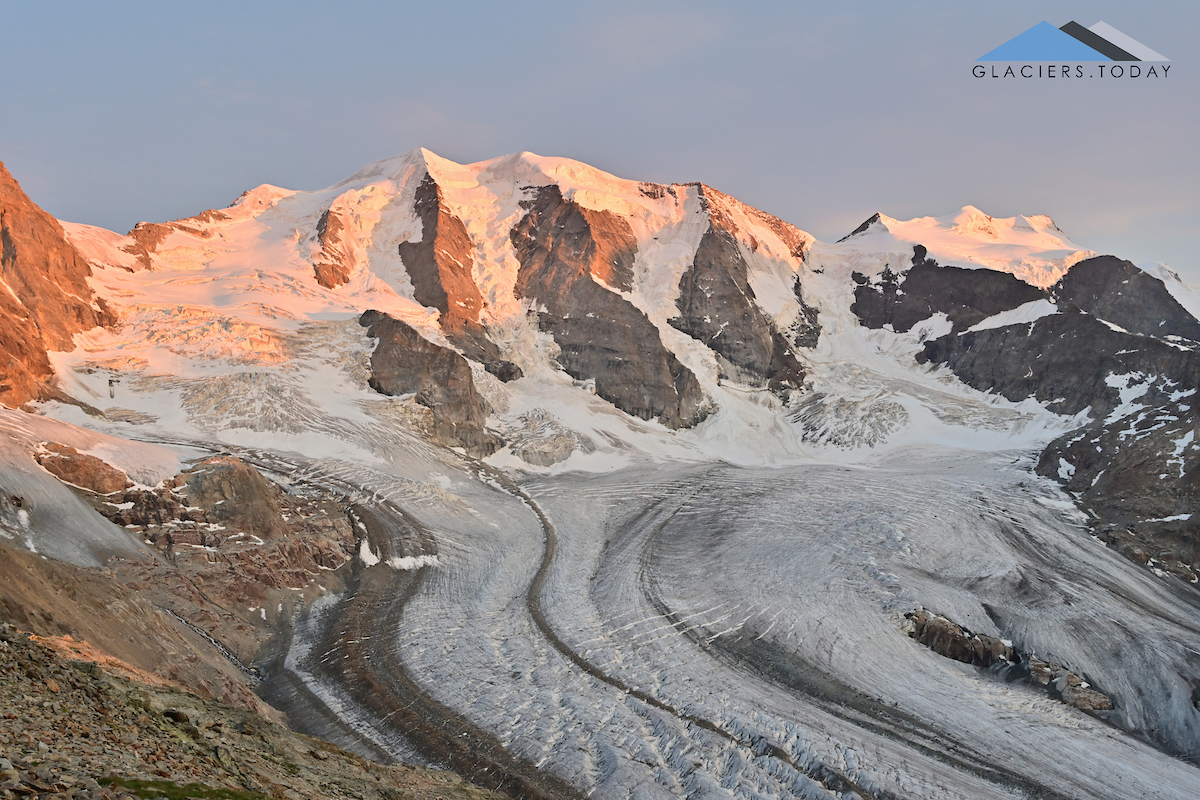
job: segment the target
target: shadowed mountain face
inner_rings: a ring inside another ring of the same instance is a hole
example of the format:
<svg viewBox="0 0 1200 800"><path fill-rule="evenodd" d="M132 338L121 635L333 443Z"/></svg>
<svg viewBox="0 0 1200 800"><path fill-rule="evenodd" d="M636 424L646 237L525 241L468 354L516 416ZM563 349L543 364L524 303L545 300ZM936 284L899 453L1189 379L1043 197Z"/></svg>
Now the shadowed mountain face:
<svg viewBox="0 0 1200 800"><path fill-rule="evenodd" d="M866 327L879 328L890 324L895 332L906 332L916 324L939 312L947 314L956 332L972 326L990 316L1045 297L1046 293L1009 274L985 269L966 269L950 266L941 266L927 255L925 247L916 245L911 267L900 275L886 268L874 283L856 272L853 276L856 286L852 310Z"/></svg>
<svg viewBox="0 0 1200 800"><path fill-rule="evenodd" d="M474 455L487 456L500 446L499 438L483 428L490 408L476 390L468 361L459 353L428 341L409 325L384 313L371 310L361 314L360 324L368 329L368 334L379 341L371 357L370 386L380 393L391 396L414 395L417 403L432 411L435 440L448 446L462 446Z"/></svg>
<svg viewBox="0 0 1200 800"><path fill-rule="evenodd" d="M710 207L710 227L702 238L691 267L681 278L677 306L681 314L669 321L673 327L699 340L726 360L723 377L769 386L772 391L784 395L801 387L805 373L786 338L773 326L759 306L749 282L749 269L727 215L713 214Z"/></svg>
<svg viewBox="0 0 1200 800"><path fill-rule="evenodd" d="M65 239L62 228L57 221L34 204L0 163L0 277L6 286L0 288L0 401L15 407L48 391L45 383L53 376L46 350L70 350L74 348L73 334L99 326L115 325L117 318L101 299L95 299L85 279L92 274L90 266Z"/></svg>
<svg viewBox="0 0 1200 800"><path fill-rule="evenodd" d="M462 221L451 213L442 201L441 191L432 176L427 174L416 190L414 208L422 223L422 239L418 242L401 242L398 251L414 287L414 299L423 305L435 308L441 313L440 325L447 338L470 358L483 363L488 371L505 381L521 377L521 368L500 358L499 349L488 337L480 319L483 300L472 274L475 248Z"/></svg>
<svg viewBox="0 0 1200 800"><path fill-rule="evenodd" d="M1103 419L1121 404L1120 386L1111 376L1138 374L1160 376L1172 386L1189 388L1200 385L1200 358L1192 350L1182 350L1157 339L1121 332L1090 314L1069 311L1026 323L945 336L926 343L917 361L945 364L964 382L984 392L996 392L1016 402L1033 396L1061 414L1076 414L1089 408L1093 419Z"/></svg>
<svg viewBox="0 0 1200 800"><path fill-rule="evenodd" d="M1200 323L1188 313L1168 291L1162 281L1146 273L1130 262L1111 256L1098 256L1077 263L1049 292L1058 304L1072 304L1087 312L1136 334L1157 337L1176 336L1200 342Z"/></svg>
<svg viewBox="0 0 1200 800"><path fill-rule="evenodd" d="M518 297L532 299L545 308L538 312L539 328L553 337L560 349L559 363L568 374L580 380L595 379L596 393L625 412L644 419L657 419L669 428L691 427L708 416L708 402L696 378L663 344L655 327L634 305L604 285L629 291L637 245L628 223L610 212L590 210L564 198L556 185L539 189L536 199L527 204L527 214L510 234L520 265L515 291Z"/></svg>

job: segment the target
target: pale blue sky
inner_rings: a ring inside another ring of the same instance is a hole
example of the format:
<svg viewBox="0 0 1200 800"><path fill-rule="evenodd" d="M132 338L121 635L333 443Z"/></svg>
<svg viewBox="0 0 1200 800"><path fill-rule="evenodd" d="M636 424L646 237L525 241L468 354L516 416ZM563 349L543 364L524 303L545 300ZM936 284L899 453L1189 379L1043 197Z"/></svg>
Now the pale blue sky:
<svg viewBox="0 0 1200 800"><path fill-rule="evenodd" d="M224 205L260 182L310 190L335 183L368 162L422 146L463 163L521 150L577 158L627 178L665 182L702 180L826 239L839 238L876 210L898 218L946 213L970 202L995 216L1047 213L1079 244L1140 262L1163 260L1200 285L1200 134L1200 76L1195 57L1200 4L1155 2L708 3L639 1L599 3L227 3L0 3L0 157L38 203L58 217L126 231L139 220L161 221ZM974 60L1042 19L1058 26L1073 19L1087 27L1102 19L1172 59L1167 79L992 80L971 77Z"/></svg>

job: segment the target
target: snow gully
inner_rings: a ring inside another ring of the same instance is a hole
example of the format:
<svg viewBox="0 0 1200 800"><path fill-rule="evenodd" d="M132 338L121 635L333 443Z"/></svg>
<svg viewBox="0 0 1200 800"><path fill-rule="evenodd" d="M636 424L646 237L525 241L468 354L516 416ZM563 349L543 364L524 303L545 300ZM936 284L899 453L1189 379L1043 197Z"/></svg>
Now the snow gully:
<svg viewBox="0 0 1200 800"><path fill-rule="evenodd" d="M1161 64L1144 67L1138 64L1120 65L1097 64L1098 72L1090 71L1085 74L1084 64L1024 64L1018 67L1010 64L1001 71L997 65L985 66L977 63L972 69L972 74L977 78L991 77L996 78L1082 78L1086 77L1137 78L1150 78L1167 77L1171 64Z"/></svg>

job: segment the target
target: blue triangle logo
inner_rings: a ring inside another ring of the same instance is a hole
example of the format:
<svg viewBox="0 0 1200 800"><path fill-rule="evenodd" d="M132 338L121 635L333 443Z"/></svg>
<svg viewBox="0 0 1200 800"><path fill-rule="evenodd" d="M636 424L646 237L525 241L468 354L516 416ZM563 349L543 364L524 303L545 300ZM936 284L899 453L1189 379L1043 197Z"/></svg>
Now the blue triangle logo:
<svg viewBox="0 0 1200 800"><path fill-rule="evenodd" d="M1047 22L1043 21L984 55L977 61L1024 61L1028 62L1045 61L1112 61L1109 57L1088 46Z"/></svg>

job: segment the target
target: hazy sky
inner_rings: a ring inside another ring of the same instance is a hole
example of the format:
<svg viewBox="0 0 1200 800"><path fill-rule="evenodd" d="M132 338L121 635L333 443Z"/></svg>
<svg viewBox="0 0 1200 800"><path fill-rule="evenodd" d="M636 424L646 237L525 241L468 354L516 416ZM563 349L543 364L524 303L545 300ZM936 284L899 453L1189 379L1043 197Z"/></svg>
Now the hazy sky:
<svg viewBox="0 0 1200 800"><path fill-rule="evenodd" d="M0 3L0 157L37 203L58 217L124 231L140 220L162 221L229 204L245 189L266 182L297 189L318 189L347 177L365 163L423 146L455 161L470 162L521 150L580 159L623 177L660 182L704 181L828 240L839 238L876 210L897 218L946 213L970 202L994 216L1047 213L1080 245L1140 262L1164 260L1200 286L1200 72L1195 57L1200 5L1193 2L742 2L558 2L540 3L281 2L277 3ZM1073 19L1088 27L1101 19L1172 59L1168 77L1155 79L977 79L970 74L976 58L1040 21L1059 26Z"/></svg>

